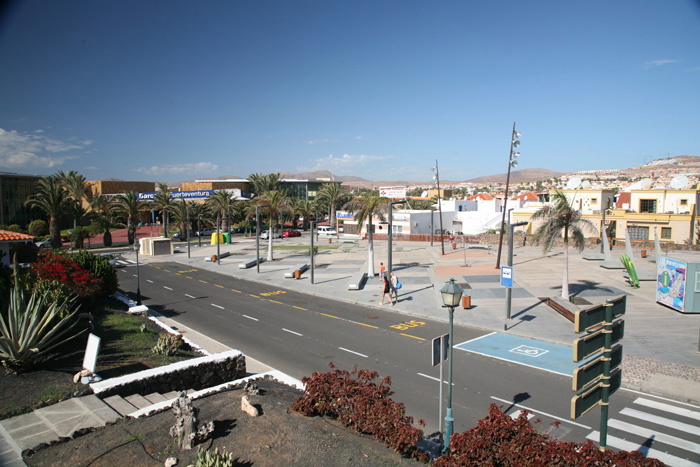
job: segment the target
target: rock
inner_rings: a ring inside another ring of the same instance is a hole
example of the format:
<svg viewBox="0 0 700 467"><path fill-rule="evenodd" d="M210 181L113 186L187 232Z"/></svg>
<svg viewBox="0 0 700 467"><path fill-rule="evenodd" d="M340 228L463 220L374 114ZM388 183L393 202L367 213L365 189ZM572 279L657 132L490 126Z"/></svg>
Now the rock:
<svg viewBox="0 0 700 467"><path fill-rule="evenodd" d="M178 461L177 458L173 457L167 458L164 464L165 467L172 467L176 465L177 465Z"/></svg>
<svg viewBox="0 0 700 467"><path fill-rule="evenodd" d="M243 396L241 400L241 408L244 412L253 417L256 417L260 415L259 409L251 404L248 398L248 396Z"/></svg>
<svg viewBox="0 0 700 467"><path fill-rule="evenodd" d="M74 384L78 383L78 381L80 381L82 377L85 377L92 376L93 373L90 370L84 369L74 375L73 380Z"/></svg>

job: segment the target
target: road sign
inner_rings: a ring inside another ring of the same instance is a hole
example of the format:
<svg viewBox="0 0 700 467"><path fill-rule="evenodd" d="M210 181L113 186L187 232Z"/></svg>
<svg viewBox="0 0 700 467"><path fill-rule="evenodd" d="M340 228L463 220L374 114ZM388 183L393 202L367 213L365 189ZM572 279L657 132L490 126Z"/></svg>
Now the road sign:
<svg viewBox="0 0 700 467"><path fill-rule="evenodd" d="M578 391L582 389L599 378L603 376L604 365L603 356L602 356L574 370L573 377L573 390ZM610 368L612 370L620 365L622 360L622 345L616 345L612 348Z"/></svg>
<svg viewBox="0 0 700 467"><path fill-rule="evenodd" d="M607 304L612 304L613 318L614 319L625 314L626 304L626 296L622 295L605 303L580 310L575 313L575 332L580 333L604 322L605 318L605 310Z"/></svg>
<svg viewBox="0 0 700 467"><path fill-rule="evenodd" d="M501 266L501 286L505 287L512 288L513 284L513 268L508 266Z"/></svg>
<svg viewBox="0 0 700 467"><path fill-rule="evenodd" d="M596 406L601 402L603 387L603 383L601 382L584 393L574 396L571 401L571 418L574 419L578 418L586 413ZM613 394L621 385L621 370L619 368L611 374L609 394Z"/></svg>
<svg viewBox="0 0 700 467"><path fill-rule="evenodd" d="M432 365L436 366L447 360L448 356L449 342L449 334L437 337L432 340Z"/></svg>
<svg viewBox="0 0 700 467"><path fill-rule="evenodd" d="M598 331L587 335L574 341L573 361L577 363L604 349L605 339L604 328ZM612 324L612 342L613 344L621 339L624 333L624 320L619 320Z"/></svg>

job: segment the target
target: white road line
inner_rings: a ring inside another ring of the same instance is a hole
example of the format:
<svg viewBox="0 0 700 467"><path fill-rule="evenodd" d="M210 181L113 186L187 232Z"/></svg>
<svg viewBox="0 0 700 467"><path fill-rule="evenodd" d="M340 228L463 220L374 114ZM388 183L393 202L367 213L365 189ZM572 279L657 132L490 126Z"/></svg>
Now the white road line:
<svg viewBox="0 0 700 467"><path fill-rule="evenodd" d="M162 287L164 288L171 291L173 290L172 288L165 286Z"/></svg>
<svg viewBox="0 0 700 467"><path fill-rule="evenodd" d="M690 407L697 407L697 405L678 401L664 397L646 393L626 388L620 388L620 390L637 394L642 395L645 397L649 397L662 400L668 401L678 405L684 405Z"/></svg>
<svg viewBox="0 0 700 467"><path fill-rule="evenodd" d="M522 409L521 409L509 415L512 419L517 419L524 410ZM530 420L535 417L534 413L528 413L527 415L527 419Z"/></svg>
<svg viewBox="0 0 700 467"><path fill-rule="evenodd" d="M638 450L646 457L655 458L669 465L676 467L698 467L698 464L689 460L680 458L655 449L645 447L613 436L607 435L607 445L619 449L627 451L633 451ZM598 431L594 431L586 437L595 442L599 442L600 435Z"/></svg>
<svg viewBox="0 0 700 467"><path fill-rule="evenodd" d="M152 283L154 282L151 280L147 280L147 282Z"/></svg>
<svg viewBox="0 0 700 467"><path fill-rule="evenodd" d="M454 345L457 346L473 342L477 341L484 338L488 337L492 335L497 334L497 332L494 332L481 336L471 340L465 341L459 344Z"/></svg>
<svg viewBox="0 0 700 467"><path fill-rule="evenodd" d="M700 436L700 427L668 419L664 417L655 415L629 408L626 408L619 412L620 414L632 417L685 432L696 436Z"/></svg>
<svg viewBox="0 0 700 467"><path fill-rule="evenodd" d="M194 299L197 298L188 294L183 294L186 296L190 298Z"/></svg>
<svg viewBox="0 0 700 467"><path fill-rule="evenodd" d="M356 355L366 358L368 358L368 356L351 350L340 347L339 348L339 349Z"/></svg>
<svg viewBox="0 0 700 467"><path fill-rule="evenodd" d="M696 443L662 433L657 432L651 429L628 423L615 419L610 419L608 422L608 427L618 429L641 437L648 440L653 439L654 443L658 442L695 453L700 452L700 445Z"/></svg>
<svg viewBox="0 0 700 467"><path fill-rule="evenodd" d="M256 321L259 321L259 319L243 314L242 316L248 319Z"/></svg>
<svg viewBox="0 0 700 467"><path fill-rule="evenodd" d="M433 380L438 382L440 381L439 378L437 378L421 373L417 373L417 375L425 377ZM449 384L447 380L443 380L443 384ZM455 386L455 383L453 383L452 386Z"/></svg>
<svg viewBox="0 0 700 467"><path fill-rule="evenodd" d="M301 334L296 332L283 328L282 329L283 331L299 336L304 336Z"/></svg>
<svg viewBox="0 0 700 467"><path fill-rule="evenodd" d="M224 307L212 303L211 306L213 306L220 309L224 309Z"/></svg>
<svg viewBox="0 0 700 467"><path fill-rule="evenodd" d="M690 418L695 420L700 421L700 412L674 406L674 405L667 404L642 398L637 398L633 403L648 407L672 413L683 417Z"/></svg>
<svg viewBox="0 0 700 467"><path fill-rule="evenodd" d="M567 419L563 419L551 414L518 404L515 404L511 401L503 399L493 396L491 398L507 404L511 404L517 407L528 410L534 413L538 413L552 418L554 419L587 429L591 429L591 427L571 421Z"/></svg>

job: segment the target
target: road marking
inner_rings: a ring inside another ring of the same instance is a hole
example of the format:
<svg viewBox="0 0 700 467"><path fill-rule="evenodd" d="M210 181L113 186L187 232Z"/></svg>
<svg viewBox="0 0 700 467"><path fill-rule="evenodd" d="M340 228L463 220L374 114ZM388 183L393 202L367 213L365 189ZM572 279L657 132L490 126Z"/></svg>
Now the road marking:
<svg viewBox="0 0 700 467"><path fill-rule="evenodd" d="M497 400L504 403L513 405L513 406L528 410L534 413L538 413L549 417L559 421L568 423L588 430L592 428L591 427L565 419L560 418L554 415L528 407L524 406L520 404L513 403L513 401L503 399L490 395L491 399Z"/></svg>
<svg viewBox="0 0 700 467"><path fill-rule="evenodd" d="M631 452L637 450L644 449L646 457L651 457L659 460L668 465L679 466L697 466L698 464L689 460L680 458L666 453L662 451L641 446L637 443L631 442L607 434L607 445L619 449ZM598 431L594 431L586 437L595 442L599 442L600 434Z"/></svg>
<svg viewBox="0 0 700 467"><path fill-rule="evenodd" d="M700 421L700 412L695 411L687 409L677 407L672 405L646 399L642 398L637 398L633 403L668 412L684 417L689 418Z"/></svg>
<svg viewBox="0 0 700 467"><path fill-rule="evenodd" d="M684 405L690 407L698 407L695 405L678 401L660 396L655 395L642 392L626 388L620 388L620 390L626 391L645 396L646 397L651 397L667 401L672 402L675 404Z"/></svg>
<svg viewBox="0 0 700 467"><path fill-rule="evenodd" d="M136 274L132 274L133 277L137 277L137 275Z"/></svg>
<svg viewBox="0 0 700 467"><path fill-rule="evenodd" d="M351 350L340 347L339 348L339 349L356 355L366 358L368 358L368 356Z"/></svg>
<svg viewBox="0 0 700 467"><path fill-rule="evenodd" d="M292 307L298 309L305 311L309 311L306 309L301 307L295 306Z"/></svg>
<svg viewBox="0 0 700 467"><path fill-rule="evenodd" d="M147 278L147 282L152 283L154 282L152 280L148 280Z"/></svg>
<svg viewBox="0 0 700 467"><path fill-rule="evenodd" d="M696 436L700 436L700 427L693 426L685 423L667 419L667 418L647 413L633 409L626 408L619 412L620 414L651 422L660 425L692 434Z"/></svg>
<svg viewBox="0 0 700 467"><path fill-rule="evenodd" d="M223 286L216 284L214 284L215 286L221 288L225 288Z"/></svg>
<svg viewBox="0 0 700 467"><path fill-rule="evenodd" d="M372 328L376 329L380 329L377 327L372 325L364 324L366 323L357 322L353 321L354 324L356 324Z"/></svg>
<svg viewBox="0 0 700 467"><path fill-rule="evenodd" d="M184 295L190 298L194 299L197 298L188 294L186 294Z"/></svg>
<svg viewBox="0 0 700 467"><path fill-rule="evenodd" d="M172 288L165 286L162 287L164 288L171 291L173 290Z"/></svg>
<svg viewBox="0 0 700 467"><path fill-rule="evenodd" d="M520 415L520 414L524 412L524 409L521 409L509 415L512 419L517 419ZM532 413L528 413L527 415L527 419L530 420L536 416Z"/></svg>
<svg viewBox="0 0 700 467"><path fill-rule="evenodd" d="M284 304L281 302L273 300L269 300L270 302L278 304Z"/></svg>
<svg viewBox="0 0 700 467"><path fill-rule="evenodd" d="M213 306L220 309L224 309L224 307L212 303L211 306Z"/></svg>
<svg viewBox="0 0 700 467"><path fill-rule="evenodd" d="M401 335L412 338L420 340L425 341L426 339L415 336L409 335L410 334L400 333Z"/></svg>
<svg viewBox="0 0 700 467"><path fill-rule="evenodd" d="M245 315L241 315L244 317L251 320L258 321L260 320L258 319L250 316L243 314Z"/></svg>
<svg viewBox="0 0 700 467"><path fill-rule="evenodd" d="M303 336L302 334L286 329L287 328L282 328L283 331L299 336Z"/></svg>
<svg viewBox="0 0 700 467"><path fill-rule="evenodd" d="M255 298L261 298L261 297L251 294L248 295Z"/></svg>
<svg viewBox="0 0 700 467"><path fill-rule="evenodd" d="M339 317L324 313L319 313L325 316L337 319L341 319Z"/></svg>
<svg viewBox="0 0 700 467"><path fill-rule="evenodd" d="M190 276L184 276L189 279L194 279Z"/></svg>
<svg viewBox="0 0 700 467"><path fill-rule="evenodd" d="M172 272L166 269L164 269L164 273L165 272L169 273Z"/></svg>
<svg viewBox="0 0 700 467"><path fill-rule="evenodd" d="M231 289L231 291L238 293L243 293L240 291L235 289Z"/></svg>
<svg viewBox="0 0 700 467"><path fill-rule="evenodd" d="M202 283L206 283L205 284L209 282L200 279L199 281Z"/></svg>
<svg viewBox="0 0 700 467"><path fill-rule="evenodd" d="M696 443L662 433L657 432L653 430L636 425L614 419L611 419L607 422L609 427L622 430L632 434L640 436L646 439L652 439L659 442L692 452L700 452L700 446Z"/></svg>

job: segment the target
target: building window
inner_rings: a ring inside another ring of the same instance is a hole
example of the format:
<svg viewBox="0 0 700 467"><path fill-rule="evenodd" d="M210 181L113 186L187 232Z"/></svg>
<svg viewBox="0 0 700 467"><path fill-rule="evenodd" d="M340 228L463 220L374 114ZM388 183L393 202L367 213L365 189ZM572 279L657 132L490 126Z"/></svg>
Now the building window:
<svg viewBox="0 0 700 467"><path fill-rule="evenodd" d="M401 225L396 225L392 224L392 234L402 234L403 230L403 226Z"/></svg>
<svg viewBox="0 0 700 467"><path fill-rule="evenodd" d="M639 212L642 213L656 213L656 206L657 200L655 199L641 199L640 202L640 208Z"/></svg>
<svg viewBox="0 0 700 467"><path fill-rule="evenodd" d="M598 199L596 198L591 198L591 205L597 205L598 203Z"/></svg>
<svg viewBox="0 0 700 467"><path fill-rule="evenodd" d="M628 226L628 230L629 234L631 240L649 240L649 226Z"/></svg>
<svg viewBox="0 0 700 467"><path fill-rule="evenodd" d="M672 237L672 228L670 227L662 227L661 230L661 239L666 239L670 240Z"/></svg>
<svg viewBox="0 0 700 467"><path fill-rule="evenodd" d="M680 205L683 206L687 206L688 204L688 200L686 199L681 199L680 201Z"/></svg>

